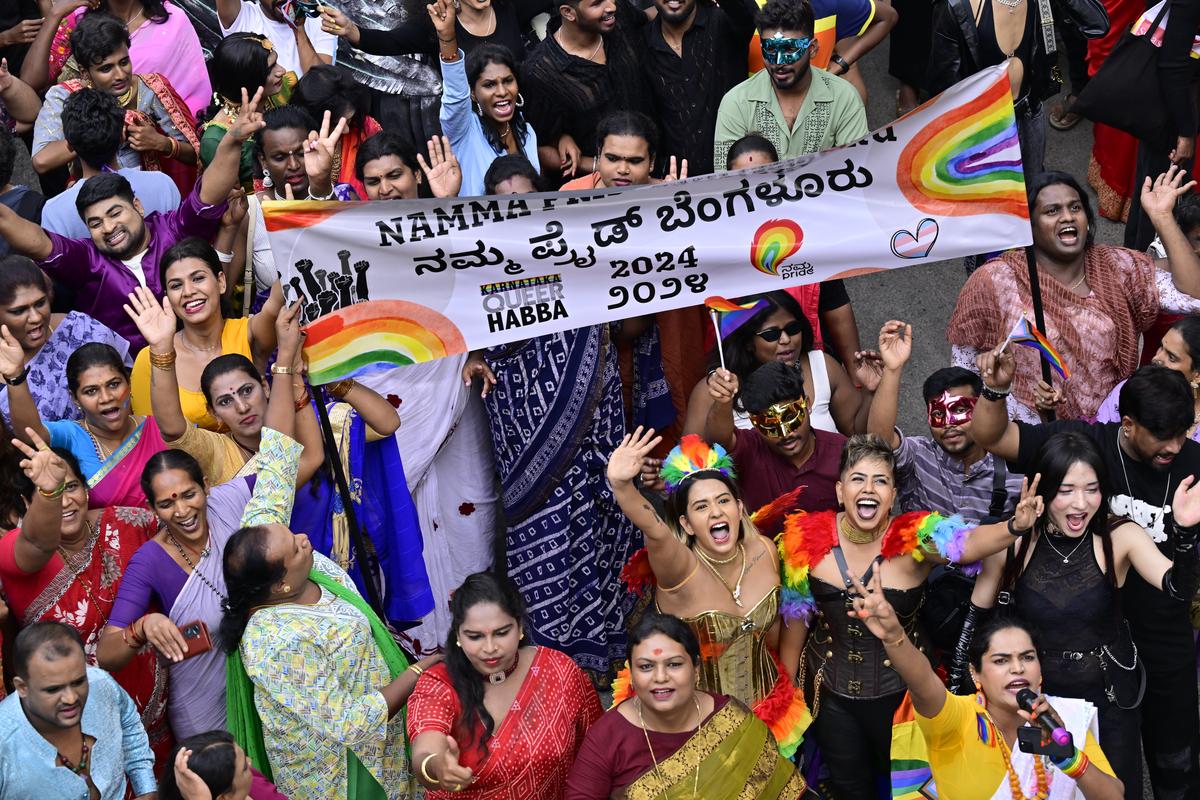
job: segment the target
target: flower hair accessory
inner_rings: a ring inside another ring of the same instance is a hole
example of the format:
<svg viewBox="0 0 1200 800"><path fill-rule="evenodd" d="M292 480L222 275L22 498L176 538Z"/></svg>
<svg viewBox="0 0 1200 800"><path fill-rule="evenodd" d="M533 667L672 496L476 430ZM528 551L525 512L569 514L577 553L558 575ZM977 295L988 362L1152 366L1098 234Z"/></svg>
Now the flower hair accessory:
<svg viewBox="0 0 1200 800"><path fill-rule="evenodd" d="M671 450L664 462L660 473L668 492L672 492L687 478L700 472L715 471L731 479L736 477L732 458L720 444L710 445L695 433L682 437L680 444Z"/></svg>

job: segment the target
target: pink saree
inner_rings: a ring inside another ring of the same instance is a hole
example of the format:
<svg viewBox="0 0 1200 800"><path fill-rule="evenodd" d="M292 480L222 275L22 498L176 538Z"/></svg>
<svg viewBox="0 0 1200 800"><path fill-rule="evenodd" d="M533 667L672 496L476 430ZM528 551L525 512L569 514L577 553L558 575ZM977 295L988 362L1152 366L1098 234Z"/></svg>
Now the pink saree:
<svg viewBox="0 0 1200 800"><path fill-rule="evenodd" d="M140 485L140 480L144 466L152 456L166 448L154 418L147 416L135 430L102 464L100 468L89 479L89 508L103 508L114 506L146 507L147 501Z"/></svg>

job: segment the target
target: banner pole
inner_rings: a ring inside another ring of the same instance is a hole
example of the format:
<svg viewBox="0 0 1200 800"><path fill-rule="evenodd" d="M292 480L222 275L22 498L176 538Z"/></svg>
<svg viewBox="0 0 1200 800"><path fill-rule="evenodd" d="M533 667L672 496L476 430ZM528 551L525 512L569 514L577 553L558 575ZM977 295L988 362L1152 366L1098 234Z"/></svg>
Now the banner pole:
<svg viewBox="0 0 1200 800"><path fill-rule="evenodd" d="M720 327L716 310L710 308L710 317L713 324L716 337L716 348L719 355L720 363L722 370L727 370L723 353L723 344Z"/></svg>
<svg viewBox="0 0 1200 800"><path fill-rule="evenodd" d="M1039 278L1037 272L1037 263L1034 245L1026 246L1025 251L1030 281L1030 290L1036 328L1046 336L1046 330ZM1051 367L1045 357L1039 357L1042 380L1048 385L1052 385ZM1048 413L1049 421L1053 421L1055 414L1051 409Z"/></svg>

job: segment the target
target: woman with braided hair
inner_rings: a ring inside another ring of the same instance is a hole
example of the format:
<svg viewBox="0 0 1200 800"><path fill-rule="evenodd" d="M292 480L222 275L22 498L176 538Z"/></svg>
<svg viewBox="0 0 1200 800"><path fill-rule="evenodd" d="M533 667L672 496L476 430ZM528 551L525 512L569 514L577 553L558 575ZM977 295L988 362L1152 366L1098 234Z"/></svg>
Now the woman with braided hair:
<svg viewBox="0 0 1200 800"><path fill-rule="evenodd" d="M804 701L776 655L779 638L779 561L771 540L762 535L746 515L731 459L723 447L706 444L699 436L687 435L665 460L661 475L667 489L665 521L633 484L650 452L662 439L653 431L640 428L625 437L609 459L608 477L621 509L645 535L646 549L631 560L631 566L648 564L657 610L680 617L694 631L701 646L699 678L702 691L731 695L747 705L769 726L784 756L793 755L810 720ZM631 691L626 680L614 684L614 702L619 703Z"/></svg>

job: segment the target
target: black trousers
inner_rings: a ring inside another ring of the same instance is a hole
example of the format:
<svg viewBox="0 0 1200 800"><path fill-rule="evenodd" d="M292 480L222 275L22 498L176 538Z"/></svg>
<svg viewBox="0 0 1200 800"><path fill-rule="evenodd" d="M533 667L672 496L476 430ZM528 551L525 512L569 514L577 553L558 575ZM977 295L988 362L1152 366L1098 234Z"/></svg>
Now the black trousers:
<svg viewBox="0 0 1200 800"><path fill-rule="evenodd" d="M878 797L880 781L890 774L890 750L893 716L904 695L900 693L875 699L851 699L822 688L818 713L814 723L815 736L824 762L829 768L833 797L826 800L867 800Z"/></svg>
<svg viewBox="0 0 1200 800"><path fill-rule="evenodd" d="M1142 704L1142 741L1146 764L1156 800L1200 800L1200 699L1198 695L1195 663L1190 659L1177 670L1166 672L1153 671L1148 674L1146 691Z"/></svg>

